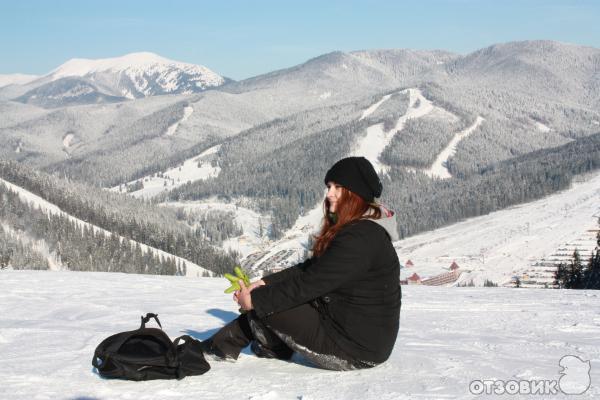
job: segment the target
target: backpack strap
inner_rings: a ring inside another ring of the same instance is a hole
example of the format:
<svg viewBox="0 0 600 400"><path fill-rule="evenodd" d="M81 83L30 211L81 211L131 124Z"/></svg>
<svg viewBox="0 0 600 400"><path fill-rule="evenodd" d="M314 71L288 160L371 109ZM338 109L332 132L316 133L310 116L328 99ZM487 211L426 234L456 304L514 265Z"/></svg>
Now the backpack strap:
<svg viewBox="0 0 600 400"><path fill-rule="evenodd" d="M145 328L145 324L152 318L156 321L161 329L162 329L162 326L158 318L158 315L153 313L147 313L145 317L143 316L141 316L141 324L140 329L141 329Z"/></svg>
<svg viewBox="0 0 600 400"><path fill-rule="evenodd" d="M183 339L184 342L190 342L195 341L197 340L193 338L188 335L183 335L181 336L176 338L173 342L175 347L177 347L180 341Z"/></svg>

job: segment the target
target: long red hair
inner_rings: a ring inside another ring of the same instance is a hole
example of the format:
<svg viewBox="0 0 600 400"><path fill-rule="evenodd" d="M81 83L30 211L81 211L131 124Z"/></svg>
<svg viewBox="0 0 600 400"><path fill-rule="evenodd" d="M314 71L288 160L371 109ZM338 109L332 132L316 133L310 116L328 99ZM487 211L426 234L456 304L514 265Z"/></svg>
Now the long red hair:
<svg viewBox="0 0 600 400"><path fill-rule="evenodd" d="M319 234L315 236L315 240L313 248L313 255L317 257L321 256L329 246L341 228L348 224L359 220L368 218L373 219L379 219L381 216L381 211L379 207L376 203L369 203L360 196L341 186L341 195L337 202L337 209L336 211L337 219L334 223L329 217L329 211L330 203L326 196L323 203L324 209L324 221Z"/></svg>

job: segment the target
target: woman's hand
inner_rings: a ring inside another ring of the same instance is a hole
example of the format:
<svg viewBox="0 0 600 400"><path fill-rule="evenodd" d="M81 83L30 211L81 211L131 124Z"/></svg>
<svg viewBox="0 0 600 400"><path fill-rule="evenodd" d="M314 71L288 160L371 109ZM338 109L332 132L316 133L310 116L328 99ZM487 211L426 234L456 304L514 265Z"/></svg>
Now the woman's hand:
<svg viewBox="0 0 600 400"><path fill-rule="evenodd" d="M241 290L234 292L234 300L238 303L242 310L249 311L253 309L250 292L251 293L250 287L253 289L259 285L252 287L254 285L252 284L248 287L245 286L243 280L239 280L238 282L240 286Z"/></svg>
<svg viewBox="0 0 600 400"><path fill-rule="evenodd" d="M248 287L248 289L250 292L257 287L262 286L267 284L261 279L261 280L256 281L251 283Z"/></svg>
<svg viewBox="0 0 600 400"><path fill-rule="evenodd" d="M237 282L240 284L240 290L235 291L233 297L234 301L238 303L242 309L247 310L252 309L251 299L250 292L256 288L267 284L262 279L257 281L253 282L246 288L242 280ZM247 297L243 300L246 305L250 307L249 309L243 307L241 296L244 289L247 293Z"/></svg>

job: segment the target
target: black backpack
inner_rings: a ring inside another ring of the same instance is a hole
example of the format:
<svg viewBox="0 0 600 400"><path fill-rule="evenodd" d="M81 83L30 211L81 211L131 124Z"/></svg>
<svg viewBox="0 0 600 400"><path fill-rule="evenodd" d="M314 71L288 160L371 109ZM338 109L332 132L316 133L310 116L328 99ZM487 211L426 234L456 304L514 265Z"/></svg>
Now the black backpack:
<svg viewBox="0 0 600 400"><path fill-rule="evenodd" d="M181 379L186 376L203 374L209 370L210 366L204 357L199 341L194 339L187 335L179 336L173 343L163 330L156 314L149 313L142 319L140 328L136 330L118 333L107 338L100 343L96 349L92 360L92 364L101 376L108 378L119 378L139 381L155 379ZM153 317L161 328L146 328L145 324Z"/></svg>

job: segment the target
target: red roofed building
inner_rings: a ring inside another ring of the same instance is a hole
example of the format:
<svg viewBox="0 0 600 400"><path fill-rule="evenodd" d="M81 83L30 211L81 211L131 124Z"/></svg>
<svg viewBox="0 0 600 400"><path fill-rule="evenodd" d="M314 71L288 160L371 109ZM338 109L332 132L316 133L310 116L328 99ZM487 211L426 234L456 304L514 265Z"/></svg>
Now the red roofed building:
<svg viewBox="0 0 600 400"><path fill-rule="evenodd" d="M452 271L444 273L422 280L421 283L423 285L436 286L440 286L452 283L456 281L460 275L458 268Z"/></svg>
<svg viewBox="0 0 600 400"><path fill-rule="evenodd" d="M412 284L421 284L421 280L420 276L416 273L414 273L409 277L407 278L407 282L409 285Z"/></svg>
<svg viewBox="0 0 600 400"><path fill-rule="evenodd" d="M450 271L451 270L453 271L458 269L460 268L458 264L454 261L453 262L450 267Z"/></svg>
<svg viewBox="0 0 600 400"><path fill-rule="evenodd" d="M414 266L414 263L409 259L406 263L405 265L406 267L410 267Z"/></svg>

